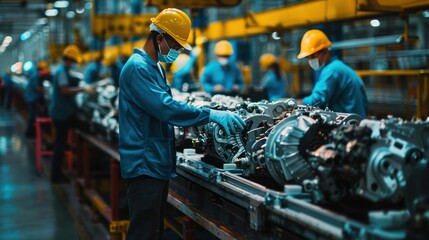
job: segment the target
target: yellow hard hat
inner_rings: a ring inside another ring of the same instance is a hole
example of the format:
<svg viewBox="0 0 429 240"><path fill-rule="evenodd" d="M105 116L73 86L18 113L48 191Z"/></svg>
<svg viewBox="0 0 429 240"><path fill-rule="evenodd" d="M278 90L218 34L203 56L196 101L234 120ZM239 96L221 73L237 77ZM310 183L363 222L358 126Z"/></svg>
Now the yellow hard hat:
<svg viewBox="0 0 429 240"><path fill-rule="evenodd" d="M81 52L79 48L75 45L69 45L64 49L63 54L63 56L75 61L75 62L80 63L82 61Z"/></svg>
<svg viewBox="0 0 429 240"><path fill-rule="evenodd" d="M171 72L174 73L175 73L181 69L187 64L190 59L190 56L187 54L183 53L182 52L172 64L170 68Z"/></svg>
<svg viewBox="0 0 429 240"><path fill-rule="evenodd" d="M307 57L323 49L330 47L332 44L331 42L323 32L319 30L315 29L306 32L303 37L301 43L301 50L297 58L300 59Z"/></svg>
<svg viewBox="0 0 429 240"><path fill-rule="evenodd" d="M193 49L187 41L191 28L191 21L188 15L184 12L178 9L174 8L167 8L160 12L155 18L151 18L151 22L164 31L169 35L175 39L181 46L189 50Z"/></svg>
<svg viewBox="0 0 429 240"><path fill-rule="evenodd" d="M102 64L107 66L111 66L116 62L117 58L117 54L109 52L105 54L104 55L103 59Z"/></svg>
<svg viewBox="0 0 429 240"><path fill-rule="evenodd" d="M49 65L47 61L41 61L37 64L37 68L41 70L47 70L49 69Z"/></svg>
<svg viewBox="0 0 429 240"><path fill-rule="evenodd" d="M265 71L269 66L278 61L276 57L272 54L271 53L267 53L262 55L261 56L259 59L260 66L263 71Z"/></svg>
<svg viewBox="0 0 429 240"><path fill-rule="evenodd" d="M217 42L215 46L215 54L218 56L229 56L233 54L234 53L233 48L230 42L225 40L223 40L218 42Z"/></svg>

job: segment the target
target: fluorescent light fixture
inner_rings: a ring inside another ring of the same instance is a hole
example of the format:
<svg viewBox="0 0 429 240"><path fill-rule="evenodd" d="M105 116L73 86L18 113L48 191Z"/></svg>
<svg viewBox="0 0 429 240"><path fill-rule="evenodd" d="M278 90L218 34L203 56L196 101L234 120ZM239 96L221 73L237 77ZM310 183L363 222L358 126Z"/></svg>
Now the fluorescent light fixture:
<svg viewBox="0 0 429 240"><path fill-rule="evenodd" d="M69 19L71 19L75 16L75 12L73 11L69 11L66 13L66 17Z"/></svg>
<svg viewBox="0 0 429 240"><path fill-rule="evenodd" d="M57 15L58 14L58 10L56 9L48 9L46 10L45 11L45 15L48 17L53 17Z"/></svg>
<svg viewBox="0 0 429 240"><path fill-rule="evenodd" d="M380 25L380 21L378 19L374 19L370 21L370 25L373 27L379 27Z"/></svg>
<svg viewBox="0 0 429 240"><path fill-rule="evenodd" d="M429 18L429 10L425 10L427 11L423 11L422 15L424 16L422 17Z"/></svg>
<svg viewBox="0 0 429 240"><path fill-rule="evenodd" d="M20 39L23 41L27 40L30 36L31 38L31 33L28 31L25 32L20 35Z"/></svg>
<svg viewBox="0 0 429 240"><path fill-rule="evenodd" d="M55 1L54 3L54 7L57 8L67 8L69 6L69 2L67 1Z"/></svg>
<svg viewBox="0 0 429 240"><path fill-rule="evenodd" d="M281 38L278 33L279 32L273 32L272 34L272 38L275 40L279 40Z"/></svg>

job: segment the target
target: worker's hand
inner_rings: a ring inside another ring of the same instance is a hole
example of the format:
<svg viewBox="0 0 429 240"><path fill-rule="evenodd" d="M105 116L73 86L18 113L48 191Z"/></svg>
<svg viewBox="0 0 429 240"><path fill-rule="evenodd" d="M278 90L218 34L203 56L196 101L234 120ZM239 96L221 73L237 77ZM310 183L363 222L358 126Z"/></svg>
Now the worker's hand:
<svg viewBox="0 0 429 240"><path fill-rule="evenodd" d="M210 118L209 116L210 121L215 122L221 125L224 129L227 135L230 135L230 129L233 134L235 134L237 129L241 130L245 127L245 123L236 113L225 111L211 110L210 113Z"/></svg>
<svg viewBox="0 0 429 240"><path fill-rule="evenodd" d="M88 94L95 94L96 90L96 86L92 85L86 85L82 87L83 91Z"/></svg>
<svg viewBox="0 0 429 240"><path fill-rule="evenodd" d="M196 57L199 56L200 52L201 54L201 47L198 46L194 47L191 51L191 55Z"/></svg>
<svg viewBox="0 0 429 240"><path fill-rule="evenodd" d="M219 84L217 86L216 84L213 88L213 91L216 92L220 92L224 90L223 86Z"/></svg>

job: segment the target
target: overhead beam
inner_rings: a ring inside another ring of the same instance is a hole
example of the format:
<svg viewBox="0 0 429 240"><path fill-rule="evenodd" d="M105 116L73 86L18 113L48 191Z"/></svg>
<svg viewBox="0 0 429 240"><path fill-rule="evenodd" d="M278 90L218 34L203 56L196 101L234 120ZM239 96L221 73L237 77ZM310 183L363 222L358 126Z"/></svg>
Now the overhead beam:
<svg viewBox="0 0 429 240"><path fill-rule="evenodd" d="M276 31L282 31L290 29L299 28L316 24L370 17L384 14L384 12L370 11L363 11L358 9L358 5L362 9L362 4L368 1L360 0L310 0L280 8L257 13L248 12L245 16L220 22L214 22L210 24L205 28L197 31L197 36L204 36L209 40L213 40L233 38L239 38ZM409 7L418 8L429 7L429 0L414 1L415 3L411 5L412 0L405 0L408 4L400 9L409 9ZM391 0L383 0L381 4L386 4Z"/></svg>

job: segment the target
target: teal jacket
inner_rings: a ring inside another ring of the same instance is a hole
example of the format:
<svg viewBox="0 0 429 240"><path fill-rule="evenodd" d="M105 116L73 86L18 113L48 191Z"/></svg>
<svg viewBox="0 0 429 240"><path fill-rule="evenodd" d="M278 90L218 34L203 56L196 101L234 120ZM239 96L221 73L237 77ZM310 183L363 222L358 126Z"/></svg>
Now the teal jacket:
<svg viewBox="0 0 429 240"><path fill-rule="evenodd" d="M274 70L270 69L268 70L267 70L262 79L262 86L267 92L269 101L275 101L281 98L285 98L286 96L286 82L283 76L279 80L277 77Z"/></svg>
<svg viewBox="0 0 429 240"><path fill-rule="evenodd" d="M70 69L68 69L62 64L57 70L55 74L54 74L52 86L49 110L50 117L54 120L59 121L64 121L68 120L73 117L75 113L77 108L75 99L75 95L63 95L60 91L61 86L73 87L77 87L80 80L71 76L70 73Z"/></svg>
<svg viewBox="0 0 429 240"><path fill-rule="evenodd" d="M165 78L165 70L161 68L141 49L134 49L134 53L124 66L120 76L120 86L118 112L119 120L119 145L121 172L122 177L127 179L145 175L160 179L169 179L175 176L176 158L174 131L173 125L185 127L207 124L209 121L210 109L197 108L175 100L171 97L171 90Z"/></svg>
<svg viewBox="0 0 429 240"><path fill-rule="evenodd" d="M238 85L241 91L244 87L244 81L240 70L233 62L229 62L224 69L218 61L213 61L208 64L205 68L201 76L200 80L204 91L211 94L213 93L213 89L215 85L222 85L224 89L223 92L231 92L234 85Z"/></svg>
<svg viewBox="0 0 429 240"><path fill-rule="evenodd" d="M313 105L318 103L318 106L327 107L331 110L336 112L351 113L357 114L364 118L367 118L367 105L368 105L366 92L362 81L355 71L336 58L332 58L330 62L321 70L320 76L313 89L311 95L304 98L303 101L304 104Z"/></svg>

